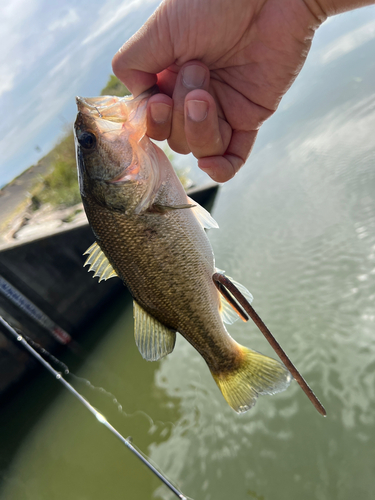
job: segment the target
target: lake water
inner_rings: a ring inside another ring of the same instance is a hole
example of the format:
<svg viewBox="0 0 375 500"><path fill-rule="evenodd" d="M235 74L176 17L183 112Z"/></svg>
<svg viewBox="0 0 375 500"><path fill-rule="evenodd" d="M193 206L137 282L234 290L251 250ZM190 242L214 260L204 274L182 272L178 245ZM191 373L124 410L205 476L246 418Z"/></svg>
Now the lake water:
<svg viewBox="0 0 375 500"><path fill-rule="evenodd" d="M112 304L82 341L87 354L79 364L68 356L66 361L75 374L67 379L125 436L132 436L134 442L193 500L264 500L371 500L375 490L375 91L375 11L373 7L330 20L318 34L309 61L274 117L263 127L252 156L239 175L221 188L212 213L221 229L209 231L218 266L250 289L254 296L254 306L324 404L329 415L325 419L318 414L294 381L284 394L260 398L255 408L243 415L236 415L225 403L200 355L180 336L173 354L157 363L146 363L139 354L133 340L132 306L125 295ZM75 500L173 498L154 476L48 374L42 375L2 412L1 479L0 500ZM241 343L269 355L274 353L253 324L237 322L228 331Z"/></svg>

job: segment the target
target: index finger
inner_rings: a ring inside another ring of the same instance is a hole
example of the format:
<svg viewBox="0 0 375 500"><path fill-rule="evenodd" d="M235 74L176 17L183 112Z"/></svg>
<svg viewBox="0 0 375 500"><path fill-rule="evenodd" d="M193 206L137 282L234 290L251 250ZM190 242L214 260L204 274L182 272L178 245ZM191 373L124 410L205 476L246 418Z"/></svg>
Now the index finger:
<svg viewBox="0 0 375 500"><path fill-rule="evenodd" d="M135 97L150 88L157 83L157 74L174 64L174 56L171 45L164 39L168 34L169 30L158 29L156 16L152 16L119 50L113 58L112 63L113 72L128 88Z"/></svg>

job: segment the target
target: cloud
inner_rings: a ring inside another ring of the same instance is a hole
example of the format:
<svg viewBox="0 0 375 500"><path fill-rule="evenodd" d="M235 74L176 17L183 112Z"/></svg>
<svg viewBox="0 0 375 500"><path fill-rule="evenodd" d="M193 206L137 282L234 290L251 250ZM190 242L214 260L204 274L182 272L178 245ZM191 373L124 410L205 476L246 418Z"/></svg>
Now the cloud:
<svg viewBox="0 0 375 500"><path fill-rule="evenodd" d="M76 94L81 83L103 57L109 39L102 40L100 46L90 44L83 46L82 41L95 38L101 34L113 33L113 25L121 26L121 22L128 12L142 5L140 12L144 11L142 0L115 2L109 1L105 2L97 1L85 16L86 8L83 2L68 1L59 7L49 8L49 3L45 0L13 0L8 7L0 6L0 44L7 49L0 55L0 92L1 106L6 112L1 124L0 145L2 162L8 162L20 152L19 136L26 138L21 146L25 149L58 115L64 114L65 110ZM139 23L144 20L141 13ZM145 5L150 5L153 1L148 1ZM6 98L1 97L7 91Z"/></svg>
<svg viewBox="0 0 375 500"><path fill-rule="evenodd" d="M70 63L72 58L71 54L68 54L60 60L58 62L55 66L52 67L48 73L48 76L52 78L53 76L54 78L56 74L60 73L65 70L68 69L69 63Z"/></svg>
<svg viewBox="0 0 375 500"><path fill-rule="evenodd" d="M0 95L7 91L11 90L13 88L14 84L15 76L16 76L14 72L13 73L9 70L7 70L3 68L3 69L0 74Z"/></svg>
<svg viewBox="0 0 375 500"><path fill-rule="evenodd" d="M375 20L373 20L355 29L348 33L337 38L322 49L321 62L325 64L329 63L349 53L375 38Z"/></svg>
<svg viewBox="0 0 375 500"><path fill-rule="evenodd" d="M22 137L26 138L29 143L34 141L38 134L61 113L72 98L81 76L80 74L72 76L71 72L68 71L70 78L54 78L49 79L47 86L44 80L38 83L33 90L33 97L24 100L21 105L15 108L11 121L8 121L8 129L4 128L0 142L2 161L8 161L19 151L20 143L20 130L22 130Z"/></svg>
<svg viewBox="0 0 375 500"><path fill-rule="evenodd" d="M48 22L56 14L39 0L15 0L4 6L0 6L0 46L4 49L0 54L0 95L13 89L23 80L29 79L43 63L47 53L54 53L54 47L60 40L62 29L67 27L79 18L73 8L62 14L56 21ZM53 33L58 30L60 35ZM49 29L45 27L49 23Z"/></svg>
<svg viewBox="0 0 375 500"><path fill-rule="evenodd" d="M16 0L12 2L5 2L0 5L0 45L3 49L0 54L0 96L4 93L11 90L14 86L22 64L21 62L23 49L22 46L25 30L21 28L33 15L37 9L38 5L38 1Z"/></svg>
<svg viewBox="0 0 375 500"><path fill-rule="evenodd" d="M35 143L45 150L61 132L61 121L72 121L75 112L74 97L77 93L88 94L98 91L108 77L111 57L122 43L144 22L158 4L159 0L92 0L88 9L86 1L67 0L53 4L48 0L14 0L0 3L0 44L3 48L0 54L0 105L4 116L0 124L0 185L6 176L15 175L35 161Z"/></svg>
<svg viewBox="0 0 375 500"><path fill-rule="evenodd" d="M79 21L79 17L76 10L73 8L69 8L68 12L60 18L55 20L48 26L48 30L51 31L59 30L61 29L65 29L66 27Z"/></svg>
<svg viewBox="0 0 375 500"><path fill-rule="evenodd" d="M100 36L108 32L132 11L141 7L144 11L147 5L155 4L155 8L160 2L156 0L133 0L131 1L127 0L114 9L109 9L107 5L103 6L99 13L99 19L96 26L92 29L90 34L82 41L82 45L88 44Z"/></svg>

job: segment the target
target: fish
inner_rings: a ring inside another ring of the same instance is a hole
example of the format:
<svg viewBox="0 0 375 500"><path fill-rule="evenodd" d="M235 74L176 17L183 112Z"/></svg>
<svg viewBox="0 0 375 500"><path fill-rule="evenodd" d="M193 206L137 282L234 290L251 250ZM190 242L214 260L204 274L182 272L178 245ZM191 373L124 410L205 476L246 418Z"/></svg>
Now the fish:
<svg viewBox="0 0 375 500"><path fill-rule="evenodd" d="M273 394L283 391L289 386L292 376L281 362L239 344L229 334L223 322L233 323L237 315L216 288L212 277L217 271L213 251L205 230L217 228L217 223L207 211L188 197L165 153L146 135L147 122L146 115L147 101L156 90L149 90L137 97L129 96L122 97L104 96L89 98L76 97L78 112L74 128L79 186L85 212L96 239L86 252L88 256L85 263L100 281L119 276L133 296L135 342L142 357L149 361L159 360L173 351L177 332L184 337L204 359L216 383L229 406L238 413L245 412L254 406L259 395ZM249 291L235 282L248 299L253 299Z"/></svg>

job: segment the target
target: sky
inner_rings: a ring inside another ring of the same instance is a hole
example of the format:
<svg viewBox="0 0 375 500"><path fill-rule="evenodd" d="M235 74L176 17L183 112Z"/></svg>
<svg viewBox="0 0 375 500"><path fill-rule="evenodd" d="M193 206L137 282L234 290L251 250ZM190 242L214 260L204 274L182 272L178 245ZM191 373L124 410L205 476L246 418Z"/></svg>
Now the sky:
<svg viewBox="0 0 375 500"><path fill-rule="evenodd" d="M0 108L2 118L0 124L0 187L6 184L46 154L67 129L71 127L76 112L75 95L96 96L105 85L111 72L111 59L120 46L145 22L158 5L158 0L67 0L56 2L45 0L0 0ZM338 61L351 54L358 54L364 47L370 59L375 43L375 6L332 18L319 30L314 40L314 49L303 71L311 71L314 79L314 64L334 68ZM280 111L290 105L299 94L298 79L292 93L282 100Z"/></svg>
<svg viewBox="0 0 375 500"><path fill-rule="evenodd" d="M158 0L67 0L56 2L45 0L0 0L0 106L2 118L0 124L0 188L47 153L56 141L72 123L75 113L75 95L95 95L104 87L111 72L111 59L120 46L142 25L159 4Z"/></svg>

